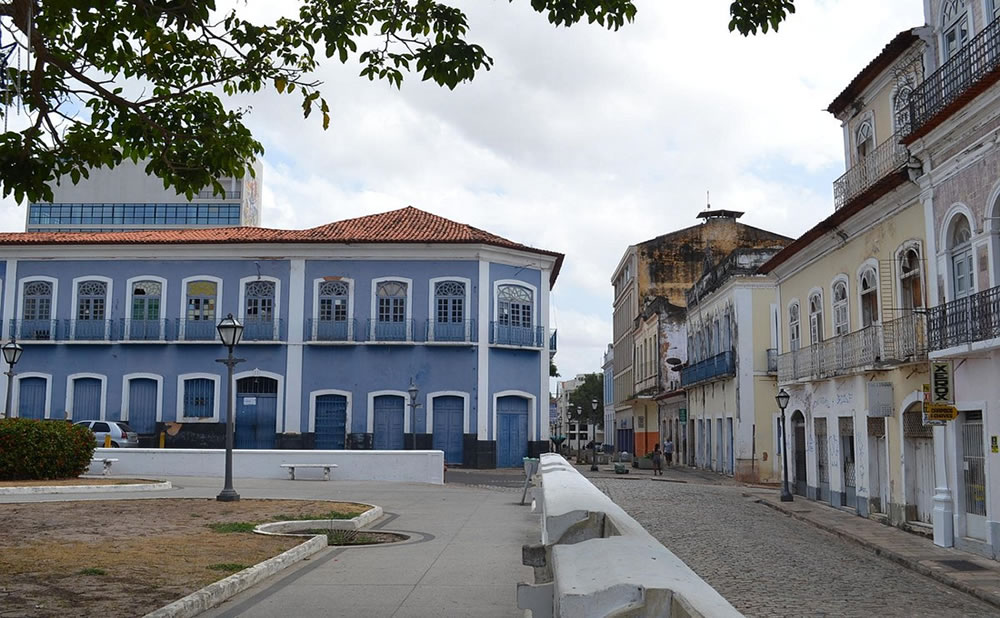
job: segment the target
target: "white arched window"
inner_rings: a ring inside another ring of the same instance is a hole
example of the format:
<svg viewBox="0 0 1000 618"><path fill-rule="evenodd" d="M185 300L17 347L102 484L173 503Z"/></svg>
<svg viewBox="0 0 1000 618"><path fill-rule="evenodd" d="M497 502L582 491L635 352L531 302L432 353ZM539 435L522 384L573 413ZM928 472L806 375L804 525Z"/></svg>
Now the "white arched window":
<svg viewBox="0 0 1000 618"><path fill-rule="evenodd" d="M899 257L900 284L902 307L906 309L915 309L924 307L922 287L922 270L919 250L915 247L909 247L902 252Z"/></svg>
<svg viewBox="0 0 1000 618"><path fill-rule="evenodd" d="M818 291L809 296L809 312L810 338L810 344L820 343L824 337L823 312L822 296Z"/></svg>
<svg viewBox="0 0 1000 618"><path fill-rule="evenodd" d="M856 153L859 161L865 159L871 152L874 148L874 131L871 121L864 121L858 128L855 134Z"/></svg>
<svg viewBox="0 0 1000 618"><path fill-rule="evenodd" d="M878 321L878 288L875 270L872 267L862 272L860 279L860 291L862 328L868 327Z"/></svg>
<svg viewBox="0 0 1000 618"><path fill-rule="evenodd" d="M975 289L974 280L973 259L971 241L972 235L970 223L964 215L957 215L953 220L949 231L948 242L950 253L953 289L953 299L961 299L973 293Z"/></svg>
<svg viewBox="0 0 1000 618"><path fill-rule="evenodd" d="M834 335L839 336L847 334L850 330L849 321L849 311L847 285L846 281L841 280L834 282L833 289L833 305L834 327Z"/></svg>
<svg viewBox="0 0 1000 618"><path fill-rule="evenodd" d="M789 338L790 344L790 350L795 351L800 348L800 308L797 302L789 306L789 330L790 334Z"/></svg>
<svg viewBox="0 0 1000 618"><path fill-rule="evenodd" d="M946 0L942 6L942 19L941 23L942 41L942 50L945 62L953 57L967 43L969 36L969 16L965 0Z"/></svg>
<svg viewBox="0 0 1000 618"><path fill-rule="evenodd" d="M898 88L893 100L893 116L896 130L907 130L909 125L909 105L912 92L912 88L908 85L903 85Z"/></svg>

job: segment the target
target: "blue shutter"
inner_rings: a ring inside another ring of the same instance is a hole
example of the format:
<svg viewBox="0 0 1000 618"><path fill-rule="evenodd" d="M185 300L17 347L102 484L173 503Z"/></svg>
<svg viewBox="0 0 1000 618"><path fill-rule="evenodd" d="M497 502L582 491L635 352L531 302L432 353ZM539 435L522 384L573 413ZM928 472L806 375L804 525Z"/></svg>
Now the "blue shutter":
<svg viewBox="0 0 1000 618"><path fill-rule="evenodd" d="M454 463L461 464L463 456L464 402L462 397L454 396L440 396L432 399L433 413L433 449L444 451L446 463Z"/></svg>
<svg viewBox="0 0 1000 618"><path fill-rule="evenodd" d="M129 387L128 413L129 413L128 423L138 434L151 434L155 432L156 414L158 395L157 381L143 377L130 380Z"/></svg>
<svg viewBox="0 0 1000 618"><path fill-rule="evenodd" d="M76 378L73 384L73 402L72 417L73 421L86 420L100 420L101 386L101 380L94 378Z"/></svg>
<svg viewBox="0 0 1000 618"><path fill-rule="evenodd" d="M18 416L22 418L43 419L45 414L45 407L47 384L47 379L40 377L27 377L19 379L19 389Z"/></svg>

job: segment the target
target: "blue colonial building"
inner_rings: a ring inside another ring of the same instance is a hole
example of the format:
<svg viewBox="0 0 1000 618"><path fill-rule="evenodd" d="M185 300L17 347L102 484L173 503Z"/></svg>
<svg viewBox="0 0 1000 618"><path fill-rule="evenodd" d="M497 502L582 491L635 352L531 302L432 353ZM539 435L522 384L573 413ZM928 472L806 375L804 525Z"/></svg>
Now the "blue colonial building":
<svg viewBox="0 0 1000 618"><path fill-rule="evenodd" d="M520 466L522 457L547 450L549 428L546 418L550 358L549 295L564 256L528 247L411 207L304 230L278 230L248 227L96 233L0 233L3 339L14 337L25 347L13 383L11 415L30 418L125 420L152 446L163 434L167 447L222 447L224 435L226 369L215 360L225 356L215 325L230 312L245 324L235 379L236 448L310 448L441 449L448 463L473 467ZM407 391L411 383L420 391L414 406Z"/></svg>

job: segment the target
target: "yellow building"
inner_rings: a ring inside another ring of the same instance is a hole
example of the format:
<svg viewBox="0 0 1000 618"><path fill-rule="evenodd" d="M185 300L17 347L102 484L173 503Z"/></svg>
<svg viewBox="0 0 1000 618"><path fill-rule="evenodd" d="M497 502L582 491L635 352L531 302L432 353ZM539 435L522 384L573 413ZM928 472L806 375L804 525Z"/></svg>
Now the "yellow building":
<svg viewBox="0 0 1000 618"><path fill-rule="evenodd" d="M902 525L930 526L935 488L932 430L923 423L921 385L928 381L926 320L927 256L924 213L918 185L910 178L919 175L919 164L910 159L897 134L898 110L906 108L912 88L921 81L923 44L915 32L905 31L896 36L827 109L842 121L848 171L834 183L835 211L773 258L761 270L776 277L778 288L779 328L778 385L791 395L788 413L789 476L795 493Z"/></svg>

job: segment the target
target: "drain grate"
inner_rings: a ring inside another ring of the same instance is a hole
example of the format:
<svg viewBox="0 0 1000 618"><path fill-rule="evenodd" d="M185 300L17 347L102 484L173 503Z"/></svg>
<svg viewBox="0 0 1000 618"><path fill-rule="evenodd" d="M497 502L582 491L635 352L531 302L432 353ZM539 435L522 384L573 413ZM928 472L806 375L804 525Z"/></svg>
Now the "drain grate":
<svg viewBox="0 0 1000 618"><path fill-rule="evenodd" d="M942 565L958 571L966 572L975 571L986 570L986 568L968 560L958 559L954 560L937 560L936 562Z"/></svg>

